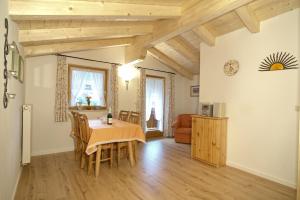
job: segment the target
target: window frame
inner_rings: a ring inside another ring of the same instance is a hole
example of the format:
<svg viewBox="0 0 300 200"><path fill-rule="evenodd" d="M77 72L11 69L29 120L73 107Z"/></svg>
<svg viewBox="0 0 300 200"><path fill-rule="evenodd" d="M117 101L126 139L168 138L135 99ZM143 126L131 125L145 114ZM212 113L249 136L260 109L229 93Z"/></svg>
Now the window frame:
<svg viewBox="0 0 300 200"><path fill-rule="evenodd" d="M72 64L68 64L68 104L69 110L106 110L107 108L107 100L108 82L108 69L101 68L95 67L91 67L82 65ZM73 69L78 69L84 71L91 71L104 73L105 77L104 78L104 96L106 104L106 106L86 106L88 105L80 106L71 106L71 91L72 77L72 73Z"/></svg>

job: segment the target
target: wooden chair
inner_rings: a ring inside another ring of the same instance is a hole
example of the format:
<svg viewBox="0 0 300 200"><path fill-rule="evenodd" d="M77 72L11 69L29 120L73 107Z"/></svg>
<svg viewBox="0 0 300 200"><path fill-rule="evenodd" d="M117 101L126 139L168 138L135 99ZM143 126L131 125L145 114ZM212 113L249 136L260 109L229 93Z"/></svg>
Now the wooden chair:
<svg viewBox="0 0 300 200"><path fill-rule="evenodd" d="M75 160L81 160L81 141L79 132L79 128L78 124L79 124L78 120L79 114L78 112L71 111L71 113L69 113L69 115L71 122L72 128L71 137L73 138L74 142L74 146Z"/></svg>
<svg viewBox="0 0 300 200"><path fill-rule="evenodd" d="M128 142L118 142L117 145L117 163L119 166L121 155L121 150L125 151L126 152L126 156L127 158L129 157L128 146ZM131 111L129 114L128 118L128 122L131 123L136 124L140 124L140 113ZM135 162L137 160L136 158L137 142L135 141L133 141L133 153Z"/></svg>
<svg viewBox="0 0 300 200"><path fill-rule="evenodd" d="M128 121L128 119L130 112L128 111L121 110L119 113L119 118L117 119L124 121Z"/></svg>
<svg viewBox="0 0 300 200"><path fill-rule="evenodd" d="M135 124L140 124L140 113L139 112L135 112L131 111L128 118L128 122Z"/></svg>
<svg viewBox="0 0 300 200"><path fill-rule="evenodd" d="M96 169L96 153L95 153L88 155L85 152L86 149L91 135L91 129L89 128L88 119L86 115L79 115L79 121L80 137L82 142L81 161L81 168L83 168L85 167L85 163L88 162L88 174L90 174L92 170L93 165L95 165L95 175L96 173L97 175L96 171L99 171L99 169ZM101 145L100 159L99 162L106 161L110 161L110 165L112 168L113 160L113 143L109 144L107 144ZM108 156L104 158L104 151L107 150L110 152L106 155Z"/></svg>

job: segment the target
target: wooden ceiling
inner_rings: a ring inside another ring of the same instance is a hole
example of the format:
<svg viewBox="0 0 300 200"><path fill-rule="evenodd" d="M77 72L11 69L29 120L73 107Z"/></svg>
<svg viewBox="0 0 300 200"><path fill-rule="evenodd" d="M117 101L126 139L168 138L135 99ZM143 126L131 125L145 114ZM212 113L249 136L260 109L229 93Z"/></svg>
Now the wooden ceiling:
<svg viewBox="0 0 300 200"><path fill-rule="evenodd" d="M283 13L300 7L300 0L103 0L74 0L10 0L9 15L18 24L19 32L19 42L23 46L26 57L52 54L87 50L113 46L126 46L126 62L144 58L147 52L160 61L184 76L191 78L193 74L199 73L200 51L200 43L203 42L211 46L215 45L215 38L244 27L254 34L260 31L260 22Z"/></svg>

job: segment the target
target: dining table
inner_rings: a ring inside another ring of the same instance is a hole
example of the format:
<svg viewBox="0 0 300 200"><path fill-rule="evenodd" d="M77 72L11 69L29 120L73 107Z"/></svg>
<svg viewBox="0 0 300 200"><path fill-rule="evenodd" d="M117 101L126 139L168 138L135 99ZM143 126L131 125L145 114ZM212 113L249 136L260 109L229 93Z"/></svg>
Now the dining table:
<svg viewBox="0 0 300 200"><path fill-rule="evenodd" d="M133 151L133 143L138 141L144 143L145 143L145 135L140 125L127 122L116 119L112 119L112 125L108 125L104 119L89 119L90 134L91 133L87 147L86 152L89 155L96 152L96 177L99 173L100 163L101 149L102 145L106 144L122 142L128 142L128 148L130 164L133 167L135 164L135 151Z"/></svg>

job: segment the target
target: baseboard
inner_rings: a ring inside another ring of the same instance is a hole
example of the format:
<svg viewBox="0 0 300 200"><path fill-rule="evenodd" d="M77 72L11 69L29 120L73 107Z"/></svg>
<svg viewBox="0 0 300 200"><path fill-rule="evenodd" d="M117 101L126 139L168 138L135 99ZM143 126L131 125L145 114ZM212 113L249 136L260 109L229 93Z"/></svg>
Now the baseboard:
<svg viewBox="0 0 300 200"><path fill-rule="evenodd" d="M296 189L297 188L296 184L279 178L273 176L256 170L252 169L249 168L233 162L229 161L226 162L227 166L228 166L244 171L257 176L264 178L277 183L290 187L294 189Z"/></svg>
<svg viewBox="0 0 300 200"><path fill-rule="evenodd" d="M16 182L14 186L12 197L11 199L14 200L15 198L15 197L17 190L18 184L21 177L22 172L23 168L24 167L20 167L20 168L17 178Z"/></svg>
<svg viewBox="0 0 300 200"><path fill-rule="evenodd" d="M31 156L37 156L51 154L65 152L72 151L74 150L74 146L70 146L72 147L65 147L61 148L49 149L45 150L35 151L31 153Z"/></svg>

